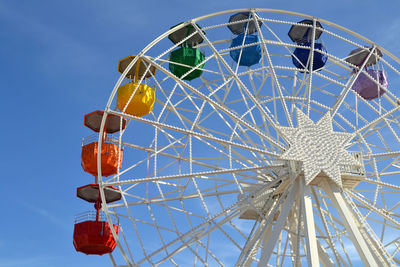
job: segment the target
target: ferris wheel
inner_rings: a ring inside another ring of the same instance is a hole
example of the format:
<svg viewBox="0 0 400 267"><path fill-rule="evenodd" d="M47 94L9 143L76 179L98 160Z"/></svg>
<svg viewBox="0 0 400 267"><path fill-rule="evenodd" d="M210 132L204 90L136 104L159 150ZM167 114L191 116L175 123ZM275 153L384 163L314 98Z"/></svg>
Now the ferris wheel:
<svg viewBox="0 0 400 267"><path fill-rule="evenodd" d="M292 12L264 9L242 9L215 13L178 24L156 39L138 54L126 57L119 62L118 69L122 74L110 96L99 130L98 149L98 186L104 212L117 247L109 257L115 266L400 266L400 102L400 60L375 43L347 29L319 18ZM102 177L106 144L118 146L115 173ZM118 118L113 136L106 128L108 117ZM114 202L106 200L109 190L120 195Z"/></svg>

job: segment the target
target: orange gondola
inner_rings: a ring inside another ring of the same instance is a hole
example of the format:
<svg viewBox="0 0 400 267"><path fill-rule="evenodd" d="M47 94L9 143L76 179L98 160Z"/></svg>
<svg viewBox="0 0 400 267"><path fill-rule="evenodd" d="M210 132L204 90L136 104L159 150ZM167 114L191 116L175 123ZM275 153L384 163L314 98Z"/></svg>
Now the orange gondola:
<svg viewBox="0 0 400 267"><path fill-rule="evenodd" d="M115 144L107 140L107 134L111 134L125 129L126 125L126 119L120 117L112 114L107 114L101 146L101 174L106 177L117 173L121 166L123 154L121 149ZM93 135L88 138L84 139L82 147L81 160L81 165L84 171L89 173L97 177L98 175L97 159L98 151L98 140L97 135ZM104 115L104 111L100 111L98 110L85 115L84 118L84 125L96 132L100 132L101 122Z"/></svg>
<svg viewBox="0 0 400 267"><path fill-rule="evenodd" d="M121 168L122 159L123 155L123 151L116 145L112 143L108 142L103 142L101 145L101 175L106 177L117 173L119 168ZM98 142L91 142L82 146L81 163L83 170L95 176L98 176L97 158L98 152Z"/></svg>

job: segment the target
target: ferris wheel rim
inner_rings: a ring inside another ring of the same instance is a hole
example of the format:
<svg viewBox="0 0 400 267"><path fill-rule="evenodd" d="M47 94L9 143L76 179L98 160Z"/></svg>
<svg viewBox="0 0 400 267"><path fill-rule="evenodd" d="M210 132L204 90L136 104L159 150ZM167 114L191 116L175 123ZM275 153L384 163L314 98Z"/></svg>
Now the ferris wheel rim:
<svg viewBox="0 0 400 267"><path fill-rule="evenodd" d="M175 30L169 30L156 39L143 50L139 54L139 56L134 59L127 68L125 72L121 76L114 88L107 104L106 110L104 114L101 127L101 131L104 129L105 120L105 116L109 113L113 114L114 113L110 108L112 100L115 98L116 91L122 82L123 78L129 69L131 67L135 64L140 56L145 56L145 53L155 44L160 40L166 37L170 33ZM239 11L246 11L263 12L268 11L266 12L271 12L271 9L240 9L236 10L232 10L220 12L215 13L208 15L189 21L188 23L196 22L207 18L225 14L233 13ZM289 12L279 12L279 10L272 10L277 13L281 13L298 16L301 13ZM102 199L104 198L103 191L104 190L100 190ZM307 15L301 14L308 18L316 18ZM385 54L390 55L386 50L382 49L385 53ZM101 188L102 186L102 179L99 179ZM101 145L100 138L99 139L99 150ZM326 21L318 19L322 22L326 23ZM365 38L364 41L370 41ZM397 62L400 62L397 58L396 59ZM102 132L99 132L101 137ZM353 36L358 37L357 34ZM182 27L187 24L182 24L184 25L180 27ZM104 208L107 209L107 207ZM108 212L105 213L108 214ZM101 170L99 173L100 174Z"/></svg>

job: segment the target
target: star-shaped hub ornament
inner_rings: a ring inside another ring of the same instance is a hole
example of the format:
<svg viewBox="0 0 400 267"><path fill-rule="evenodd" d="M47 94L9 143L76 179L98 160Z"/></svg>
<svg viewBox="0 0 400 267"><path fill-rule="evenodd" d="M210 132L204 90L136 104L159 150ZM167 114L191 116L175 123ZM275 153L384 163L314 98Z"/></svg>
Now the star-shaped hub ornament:
<svg viewBox="0 0 400 267"><path fill-rule="evenodd" d="M281 155L281 159L288 160L292 160L302 162L305 181L307 185L322 171L340 187L342 187L342 183L340 171L340 165L360 165L344 148L347 143L353 138L354 134L339 132L334 132L332 126L332 119L328 111L316 124L298 108L296 108L296 114L298 124L296 128L279 126L278 128L284 138L289 144L289 148Z"/></svg>

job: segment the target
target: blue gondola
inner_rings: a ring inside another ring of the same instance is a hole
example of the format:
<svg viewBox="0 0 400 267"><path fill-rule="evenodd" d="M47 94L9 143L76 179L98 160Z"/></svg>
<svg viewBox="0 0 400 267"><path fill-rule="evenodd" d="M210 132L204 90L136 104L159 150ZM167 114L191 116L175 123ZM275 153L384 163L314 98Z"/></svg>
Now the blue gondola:
<svg viewBox="0 0 400 267"><path fill-rule="evenodd" d="M296 48L292 56L292 61L295 66L300 69L305 69L308 62L308 66L310 65L309 60L311 48L311 43L309 42L305 42L307 43L298 44L303 46L306 48ZM323 67L325 64L327 60L327 55L316 51L314 51L313 66L313 70L317 70ZM319 50L326 53L327 51L324 46L320 43L315 43L314 46L314 50Z"/></svg>
<svg viewBox="0 0 400 267"><path fill-rule="evenodd" d="M314 38L315 41L319 39L323 31L322 32L323 27L319 21L312 22L314 20L305 19L292 26L288 33L288 34L292 41L299 45L304 46L304 48L296 48L293 53L292 57L292 61L294 65L298 68L304 70L307 66L307 70L311 64L310 64L309 60L311 48L311 42L313 35L313 30L311 26L315 25L316 28L314 32L315 33ZM322 68L325 64L327 60L326 49L322 44L315 42L314 45L314 50L319 50L324 53L314 51L313 56L313 71L318 70Z"/></svg>
<svg viewBox="0 0 400 267"><path fill-rule="evenodd" d="M239 63L240 66L245 66L249 67L259 62L261 58L261 49L260 44L256 44L259 42L258 36L253 34L248 34L245 38L243 33L232 39L231 48L237 47L238 48L230 51L230 55L234 61ZM245 47L242 49L241 48L244 38L245 39L244 45L253 44L255 45ZM242 50L242 52L239 62L239 57Z"/></svg>

